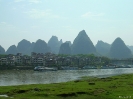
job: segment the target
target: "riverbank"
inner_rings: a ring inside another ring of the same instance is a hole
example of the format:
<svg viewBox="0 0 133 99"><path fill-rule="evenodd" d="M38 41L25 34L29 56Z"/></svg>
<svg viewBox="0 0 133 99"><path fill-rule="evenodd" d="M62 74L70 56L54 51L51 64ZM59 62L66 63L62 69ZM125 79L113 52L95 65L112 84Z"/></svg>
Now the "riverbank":
<svg viewBox="0 0 133 99"><path fill-rule="evenodd" d="M133 78L133 74L124 74L116 76L104 78L86 77L84 77L80 80L71 81L67 82L60 83L46 84L34 84L28 85L10 86L0 86L0 95L5 95L2 97L0 97L0 99L6 99L10 98L17 99L65 99L105 99L132 99L133 97ZM4 97L5 96L7 97Z"/></svg>
<svg viewBox="0 0 133 99"><path fill-rule="evenodd" d="M0 70L33 70L35 66L0 66Z"/></svg>

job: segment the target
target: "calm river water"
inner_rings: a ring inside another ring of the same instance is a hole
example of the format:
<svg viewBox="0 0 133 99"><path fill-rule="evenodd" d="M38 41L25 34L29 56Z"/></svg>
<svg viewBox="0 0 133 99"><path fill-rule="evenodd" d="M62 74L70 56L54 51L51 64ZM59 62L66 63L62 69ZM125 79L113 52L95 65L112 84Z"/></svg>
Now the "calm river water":
<svg viewBox="0 0 133 99"><path fill-rule="evenodd" d="M133 68L118 68L116 69L96 69L80 70L65 70L53 71L41 72L30 70L14 70L4 71L0 71L0 86L18 85L29 84L41 84L54 83L65 82L67 81L79 79L80 77L87 76L105 77L106 77L114 75L124 74L129 73L133 73Z"/></svg>

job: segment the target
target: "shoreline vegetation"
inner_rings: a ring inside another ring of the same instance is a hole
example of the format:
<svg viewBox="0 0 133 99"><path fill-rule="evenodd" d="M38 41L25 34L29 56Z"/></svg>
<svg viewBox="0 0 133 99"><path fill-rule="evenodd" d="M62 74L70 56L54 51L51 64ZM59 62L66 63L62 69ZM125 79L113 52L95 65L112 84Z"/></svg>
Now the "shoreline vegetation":
<svg viewBox="0 0 133 99"><path fill-rule="evenodd" d="M121 74L123 75L119 75L105 78L87 77L83 77L79 80L72 81L59 83L45 84L36 84L26 85L8 86L0 86L0 99L6 99L10 98L17 99L132 99L133 97L133 78L133 74Z"/></svg>
<svg viewBox="0 0 133 99"><path fill-rule="evenodd" d="M33 70L35 66L0 66L0 71L3 70Z"/></svg>

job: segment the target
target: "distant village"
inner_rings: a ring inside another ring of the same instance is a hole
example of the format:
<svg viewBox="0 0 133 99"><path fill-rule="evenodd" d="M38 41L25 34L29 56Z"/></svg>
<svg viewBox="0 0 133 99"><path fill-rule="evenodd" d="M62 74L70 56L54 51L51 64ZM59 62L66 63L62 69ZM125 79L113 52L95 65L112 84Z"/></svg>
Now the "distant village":
<svg viewBox="0 0 133 99"><path fill-rule="evenodd" d="M128 64L133 66L133 60L132 58L126 59L110 59L106 57L102 56L96 56L93 54L81 54L73 55L59 54L55 54L50 52L43 54L45 53L37 53L33 52L32 51L31 56L26 55L22 55L22 53L18 53L15 55L11 54L5 55L1 55L0 58L0 68L1 70L6 69L32 69L37 66L51 67L55 67L59 69L61 69L63 67L74 67L83 69L84 67L87 68L86 66L89 66L89 68L97 68L101 67L106 66L105 68L109 68L113 66L114 69L116 67L123 68L123 65L125 68L129 68Z"/></svg>
<svg viewBox="0 0 133 99"><path fill-rule="evenodd" d="M31 56L25 55L23 55L20 53L15 54L17 55L9 54L5 56L0 58L0 65L3 66L7 65L10 66L50 66L48 67L55 66L70 66L91 65L102 64L104 63L105 65L109 64L110 61L111 60L105 57L97 57L92 54L84 56L85 55L73 55L75 56L69 55L59 55L51 53L47 53L43 54L44 53L37 53L33 52L32 51Z"/></svg>
<svg viewBox="0 0 133 99"><path fill-rule="evenodd" d="M49 61L51 62L48 64L47 65L53 64L55 61L56 63L55 59L56 55L51 53L45 53L47 54L39 53L32 52L31 55L31 56L26 55L22 55L22 53L17 53L16 55L10 54L6 55L5 57L1 57L0 60L0 65L4 65L17 66L34 66L39 65L43 66L46 65L46 61L47 59L47 63Z"/></svg>

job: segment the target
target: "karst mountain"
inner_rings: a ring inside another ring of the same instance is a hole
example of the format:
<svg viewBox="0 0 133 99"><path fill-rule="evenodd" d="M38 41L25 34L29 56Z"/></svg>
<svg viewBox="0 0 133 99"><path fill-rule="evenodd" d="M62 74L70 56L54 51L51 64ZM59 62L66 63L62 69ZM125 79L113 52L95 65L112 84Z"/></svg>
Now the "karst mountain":
<svg viewBox="0 0 133 99"><path fill-rule="evenodd" d="M57 54L67 54L71 55L82 54L94 54L98 56L105 56L111 58L121 59L125 58L129 58L133 57L132 52L133 54L133 46L127 46L121 38L119 37L114 40L112 44L107 44L109 43L104 42L101 40L100 39L94 47L93 43L89 37L85 30L83 30L79 32L77 36L74 40L72 44L71 41L66 41L63 43L62 39L58 40L58 37L54 36L52 36L49 40L47 44L44 40L39 39L35 42L31 42L25 39L24 39L19 42L18 42L17 46L15 45L11 45L5 52L5 50L0 44L0 54L12 54L16 55L18 53L22 53L22 55L31 55L31 52L41 53L45 53L49 52Z"/></svg>
<svg viewBox="0 0 133 99"><path fill-rule="evenodd" d="M121 59L126 58L131 58L132 54L131 55L131 50L127 47L122 39L118 37L118 38L115 39L111 46L109 54L110 57L113 58Z"/></svg>
<svg viewBox="0 0 133 99"><path fill-rule="evenodd" d="M97 42L96 46L95 46L98 53L103 56L107 56L109 52L111 45L107 43L100 40L100 41Z"/></svg>
<svg viewBox="0 0 133 99"><path fill-rule="evenodd" d="M96 53L96 50L92 42L86 33L85 30L81 30L83 31L80 31L78 35L74 40L72 47L72 54L87 54Z"/></svg>

